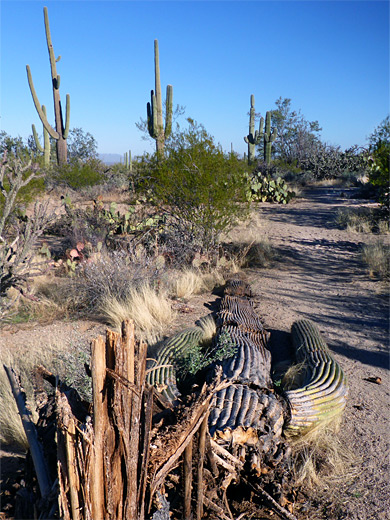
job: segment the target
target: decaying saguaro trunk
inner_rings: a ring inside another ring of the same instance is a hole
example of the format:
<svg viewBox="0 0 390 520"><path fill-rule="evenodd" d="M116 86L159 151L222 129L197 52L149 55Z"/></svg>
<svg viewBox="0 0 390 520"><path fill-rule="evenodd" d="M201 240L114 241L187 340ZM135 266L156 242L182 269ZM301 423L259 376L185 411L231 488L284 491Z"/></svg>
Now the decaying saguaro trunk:
<svg viewBox="0 0 390 520"><path fill-rule="evenodd" d="M205 336L201 327L190 328L168 340L146 371L147 345L135 339L133 322L123 322L121 333L109 331L92 342L92 403L83 403L76 391L64 384L41 366L38 373L55 387L53 401L56 430L56 446L57 482L47 481L39 469L43 455L38 453L36 467L42 495L48 495L45 511L55 511L52 497L58 484L58 516L65 520L118 520L223 519L257 515L264 502L282 518L296 520L292 512L294 493L290 464L290 447L285 433L300 433L311 425L340 413L344 407L347 389L345 377L314 325L306 320L294 323L292 333L297 362L305 363L304 381L280 396L275 391L271 377L271 354L268 348L269 335L255 311L250 287L239 279L227 283L217 316L217 328L213 345L214 357L206 357L206 364L197 373L196 384L181 395L177 385L175 359L190 355ZM11 377L13 388L17 386Z"/></svg>
<svg viewBox="0 0 390 520"><path fill-rule="evenodd" d="M60 509L63 518L97 520L139 518L143 508L143 498L145 491L145 468L147 464L152 403L149 391L145 393L146 344L135 341L133 323L124 322L121 334L107 330L106 340L101 336L92 342L93 422L86 420L80 429L71 413L71 405L60 392L57 398L58 425L60 434L58 440L59 457Z"/></svg>

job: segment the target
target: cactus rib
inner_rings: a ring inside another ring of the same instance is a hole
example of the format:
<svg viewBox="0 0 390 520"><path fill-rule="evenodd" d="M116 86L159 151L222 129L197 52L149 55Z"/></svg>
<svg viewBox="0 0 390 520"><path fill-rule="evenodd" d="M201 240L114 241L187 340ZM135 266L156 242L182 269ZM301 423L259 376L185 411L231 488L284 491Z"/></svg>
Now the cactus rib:
<svg viewBox="0 0 390 520"><path fill-rule="evenodd" d="M296 389L286 391L285 395L290 405L291 418L285 433L294 434L300 434L325 420L330 419L340 414L345 407L348 390L346 378L341 367L333 357L315 324L308 320L299 320L292 325L292 336L297 362L303 362L306 367L306 378L301 387Z"/></svg>

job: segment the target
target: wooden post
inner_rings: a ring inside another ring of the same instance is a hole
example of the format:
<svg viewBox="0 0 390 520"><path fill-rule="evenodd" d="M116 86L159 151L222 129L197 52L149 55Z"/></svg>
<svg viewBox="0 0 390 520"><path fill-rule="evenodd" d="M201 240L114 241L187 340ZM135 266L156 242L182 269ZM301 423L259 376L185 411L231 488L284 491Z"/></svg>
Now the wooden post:
<svg viewBox="0 0 390 520"><path fill-rule="evenodd" d="M192 438L184 451L183 463L184 483L184 520L191 520L192 516L191 511L191 504L192 482L192 464L193 442Z"/></svg>
<svg viewBox="0 0 390 520"><path fill-rule="evenodd" d="M105 430L108 426L107 409L106 402L104 398L104 387L106 376L106 354L104 337L100 336L92 342L92 357L91 361L92 369L93 409L94 448L93 451L93 460L91 476L91 492L92 512L94 520L105 520L105 507L104 484L105 479L103 451L104 447L104 438Z"/></svg>
<svg viewBox="0 0 390 520"><path fill-rule="evenodd" d="M208 413L207 413L200 428L199 435L199 460L198 464L197 487L197 506L196 519L201 520L203 513L203 500L204 496L203 485L204 481L203 476L203 470L205 454L206 444L206 436L208 429Z"/></svg>
<svg viewBox="0 0 390 520"><path fill-rule="evenodd" d="M40 491L42 497L45 498L50 492L52 484L46 462L43 453L41 444L39 443L35 426L31 419L30 414L27 409L25 403L25 398L13 369L3 365L8 377L11 387L13 395L15 399L29 446L31 455L32 457Z"/></svg>

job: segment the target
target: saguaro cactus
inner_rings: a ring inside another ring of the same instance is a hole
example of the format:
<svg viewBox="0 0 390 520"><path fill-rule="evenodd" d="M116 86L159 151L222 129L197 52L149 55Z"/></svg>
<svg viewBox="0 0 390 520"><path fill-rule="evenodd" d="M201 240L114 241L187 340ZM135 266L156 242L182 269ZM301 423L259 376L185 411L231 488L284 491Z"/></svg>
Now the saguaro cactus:
<svg viewBox="0 0 390 520"><path fill-rule="evenodd" d="M57 159L59 165L67 162L67 145L66 140L69 130L70 106L70 97L68 93L66 96L66 119L64 127L59 88L60 86L60 77L57 73L56 64L60 59L60 55L56 60L51 39L47 8L44 6L44 19L47 44L49 53L52 81L56 130L51 126L48 121L45 113L42 109L35 90L29 65L26 66L29 85L33 99L35 107L42 122L44 127L52 138L56 140L57 144Z"/></svg>
<svg viewBox="0 0 390 520"><path fill-rule="evenodd" d="M252 164L255 159L255 149L256 145L260 143L263 136L264 117L261 117L259 124L259 129L258 131L254 129L255 125L255 99L253 93L250 98L251 107L250 109L249 130L249 134L244 137L244 141L248 144L248 164Z"/></svg>
<svg viewBox="0 0 390 520"><path fill-rule="evenodd" d="M267 110L266 115L265 127L264 138L264 160L268 166L271 161L271 156L272 144L275 140L277 136L277 131L276 127L271 134L271 112Z"/></svg>
<svg viewBox="0 0 390 520"><path fill-rule="evenodd" d="M158 155L163 156L165 143L171 132L172 128L173 85L167 85L166 96L165 129L163 122L163 115L161 89L160 76L159 55L158 40L154 40L154 52L155 74L155 91L151 90L151 102L147 104L147 120L149 135L156 140L156 150Z"/></svg>
<svg viewBox="0 0 390 520"><path fill-rule="evenodd" d="M43 148L40 143L38 135L34 124L32 124L32 128L34 140L38 150L44 154L44 165L49 167L50 161L50 154L51 150L49 133L43 125L43 137L44 143ZM46 117L47 113L46 112L46 107L42 104L42 111Z"/></svg>

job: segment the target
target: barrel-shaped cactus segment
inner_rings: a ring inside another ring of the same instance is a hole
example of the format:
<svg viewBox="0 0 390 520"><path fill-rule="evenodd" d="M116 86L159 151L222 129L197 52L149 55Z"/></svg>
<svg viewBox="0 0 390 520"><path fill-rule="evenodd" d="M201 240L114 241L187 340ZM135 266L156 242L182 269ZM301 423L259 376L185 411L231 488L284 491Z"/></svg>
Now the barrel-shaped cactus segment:
<svg viewBox="0 0 390 520"><path fill-rule="evenodd" d="M291 333L297 362L302 364L304 368L304 378L299 387L286 391L285 396L290 406L291 418L286 429L286 434L297 435L304 433L314 427L332 420L341 414L345 407L348 390L347 381L342 369L330 352L317 326L309 320L299 320L293 324Z"/></svg>
<svg viewBox="0 0 390 520"><path fill-rule="evenodd" d="M190 351L200 345L205 336L205 332L203 328L199 327L192 327L176 334L166 340L159 349L153 361L148 373L147 378L148 383L153 386L165 396L168 400L173 401L180 395L176 385L176 366Z"/></svg>

